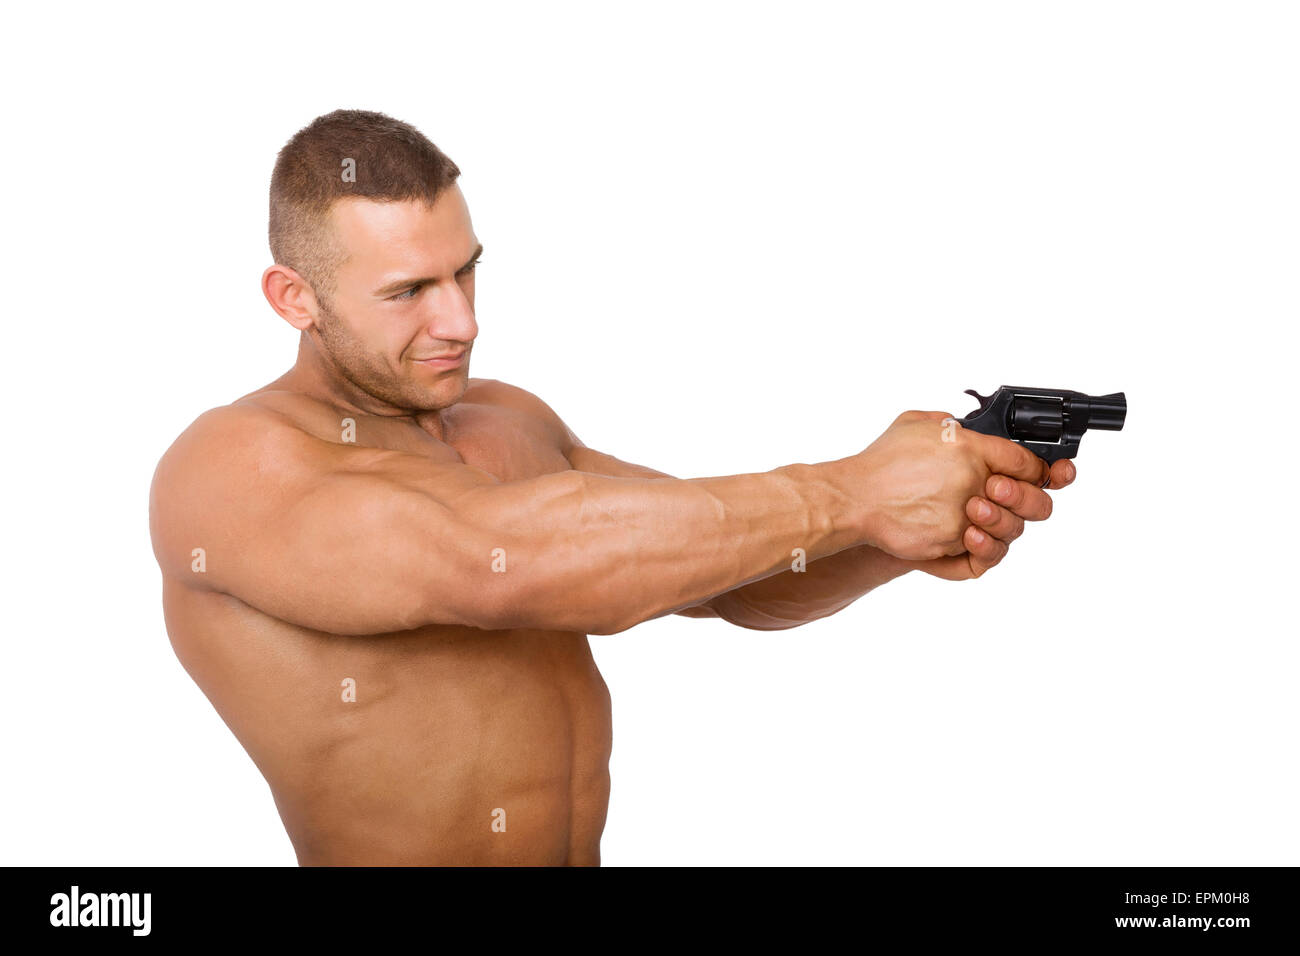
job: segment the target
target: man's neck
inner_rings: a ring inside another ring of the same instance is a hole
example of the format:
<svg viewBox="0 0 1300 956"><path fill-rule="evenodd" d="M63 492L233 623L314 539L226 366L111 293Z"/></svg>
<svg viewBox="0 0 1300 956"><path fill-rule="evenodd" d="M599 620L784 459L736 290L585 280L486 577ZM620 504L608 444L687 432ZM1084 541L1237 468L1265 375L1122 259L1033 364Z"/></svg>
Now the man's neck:
<svg viewBox="0 0 1300 956"><path fill-rule="evenodd" d="M359 388L339 373L336 367L325 357L306 333L301 333L296 363L279 381L280 385L346 411L386 418L410 420L428 433L439 439L443 438L443 424L440 411L403 408L388 403Z"/></svg>

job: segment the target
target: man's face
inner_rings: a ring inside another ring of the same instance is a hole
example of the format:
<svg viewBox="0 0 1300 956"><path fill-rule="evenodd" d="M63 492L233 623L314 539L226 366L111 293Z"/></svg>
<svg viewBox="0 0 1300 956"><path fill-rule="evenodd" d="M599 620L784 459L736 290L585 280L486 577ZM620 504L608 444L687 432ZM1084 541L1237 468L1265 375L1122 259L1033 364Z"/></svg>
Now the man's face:
<svg viewBox="0 0 1300 956"><path fill-rule="evenodd" d="M462 192L453 183L431 208L420 201L383 203L362 199L344 199L331 208L332 227L348 258L336 271L336 287L328 302L319 300L318 344L350 383L394 409L433 410L448 407L460 399L467 385L470 350L478 331L474 314L474 262L481 251ZM458 364L434 360L462 354Z"/></svg>

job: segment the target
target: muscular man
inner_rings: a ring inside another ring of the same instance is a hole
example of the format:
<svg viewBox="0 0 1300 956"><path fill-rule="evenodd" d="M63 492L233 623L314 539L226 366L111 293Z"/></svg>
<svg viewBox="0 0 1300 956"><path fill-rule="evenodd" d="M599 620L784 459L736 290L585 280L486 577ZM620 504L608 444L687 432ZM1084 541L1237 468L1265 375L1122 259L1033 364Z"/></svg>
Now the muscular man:
<svg viewBox="0 0 1300 956"><path fill-rule="evenodd" d="M953 580L977 577L1000 560L1026 521L1047 518L1052 503L1040 486L1062 487L1075 477L1068 460L1051 469L1017 444L943 425L944 412L905 412L869 448L843 459L752 474L680 480L587 448L544 401L517 386L467 376L475 337L475 265L482 251L451 161L414 128L377 113L341 111L319 118L288 142L278 157L271 185L270 241L275 262L263 275L263 293L276 312L301 333L296 364L272 384L200 416L162 456L151 491L151 532L162 574L165 620L177 656L265 775L301 864L597 864L609 793L610 699L587 642L668 613L720 618L749 629L786 629L835 613L881 584L914 569Z"/></svg>

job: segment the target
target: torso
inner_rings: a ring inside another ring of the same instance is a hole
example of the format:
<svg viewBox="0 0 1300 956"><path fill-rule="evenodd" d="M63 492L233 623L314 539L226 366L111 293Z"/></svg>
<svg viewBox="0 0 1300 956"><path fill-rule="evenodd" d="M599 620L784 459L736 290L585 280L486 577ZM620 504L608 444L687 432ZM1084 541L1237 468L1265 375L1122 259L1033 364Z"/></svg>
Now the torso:
<svg viewBox="0 0 1300 956"><path fill-rule="evenodd" d="M230 596L164 578L164 605L168 630L177 655L266 777L301 864L596 864L608 805L611 732L610 698L584 634L519 630L497 632L437 625L388 635L338 636L287 624ZM409 422L354 414L356 444L415 452L475 466L506 482L571 468L556 439L527 414L497 402L491 384L472 381L460 403L444 411L441 441ZM339 411L300 395L266 389L240 400L271 407L322 438L340 442ZM344 701L347 680L355 683L355 702Z"/></svg>

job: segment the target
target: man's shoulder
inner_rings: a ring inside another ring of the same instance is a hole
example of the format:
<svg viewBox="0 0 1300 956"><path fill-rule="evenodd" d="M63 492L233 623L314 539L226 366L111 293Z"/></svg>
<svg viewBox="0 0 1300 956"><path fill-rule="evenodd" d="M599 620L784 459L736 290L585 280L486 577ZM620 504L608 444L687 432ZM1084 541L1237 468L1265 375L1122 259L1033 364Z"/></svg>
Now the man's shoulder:
<svg viewBox="0 0 1300 956"><path fill-rule="evenodd" d="M488 404L519 408L525 410L536 410L540 407L546 407L540 398L524 388L497 379L481 378L469 378L461 402L475 404Z"/></svg>
<svg viewBox="0 0 1300 956"><path fill-rule="evenodd" d="M568 447L574 439L572 433L551 406L534 393L519 386L495 379L480 379L470 378L461 402L465 404L479 404L507 410L527 419L529 423L544 430L561 448Z"/></svg>
<svg viewBox="0 0 1300 956"><path fill-rule="evenodd" d="M311 411L309 406L295 400L291 393L282 393L282 397L265 393L253 393L229 404L208 409L187 426L164 454L163 460L199 455L206 456L208 465L218 465L224 461L246 457L251 454L260 457L281 448L285 439L300 435L306 437L309 433L302 419Z"/></svg>
<svg viewBox="0 0 1300 956"><path fill-rule="evenodd" d="M339 433L341 416L337 409L305 394L285 389L266 388L243 396L226 405L211 408L199 415L181 434L168 450L168 455L181 448L213 456L213 463L252 456L262 459L299 447L312 437L328 440Z"/></svg>
<svg viewBox="0 0 1300 956"><path fill-rule="evenodd" d="M267 478L287 478L302 472L309 464L310 452L321 444L289 409L262 398L253 401L247 396L232 403L206 410L187 426L162 455L154 473L150 496L150 511L164 517L180 513L209 513L216 502L231 502L259 493Z"/></svg>
<svg viewBox="0 0 1300 956"><path fill-rule="evenodd" d="M229 505L256 500L256 476L273 458L285 425L262 409L236 403L207 410L188 425L160 457L149 490L149 523L155 554L165 575L198 585L206 585L206 577L184 574L194 544L207 548L232 531L238 531L239 509Z"/></svg>

